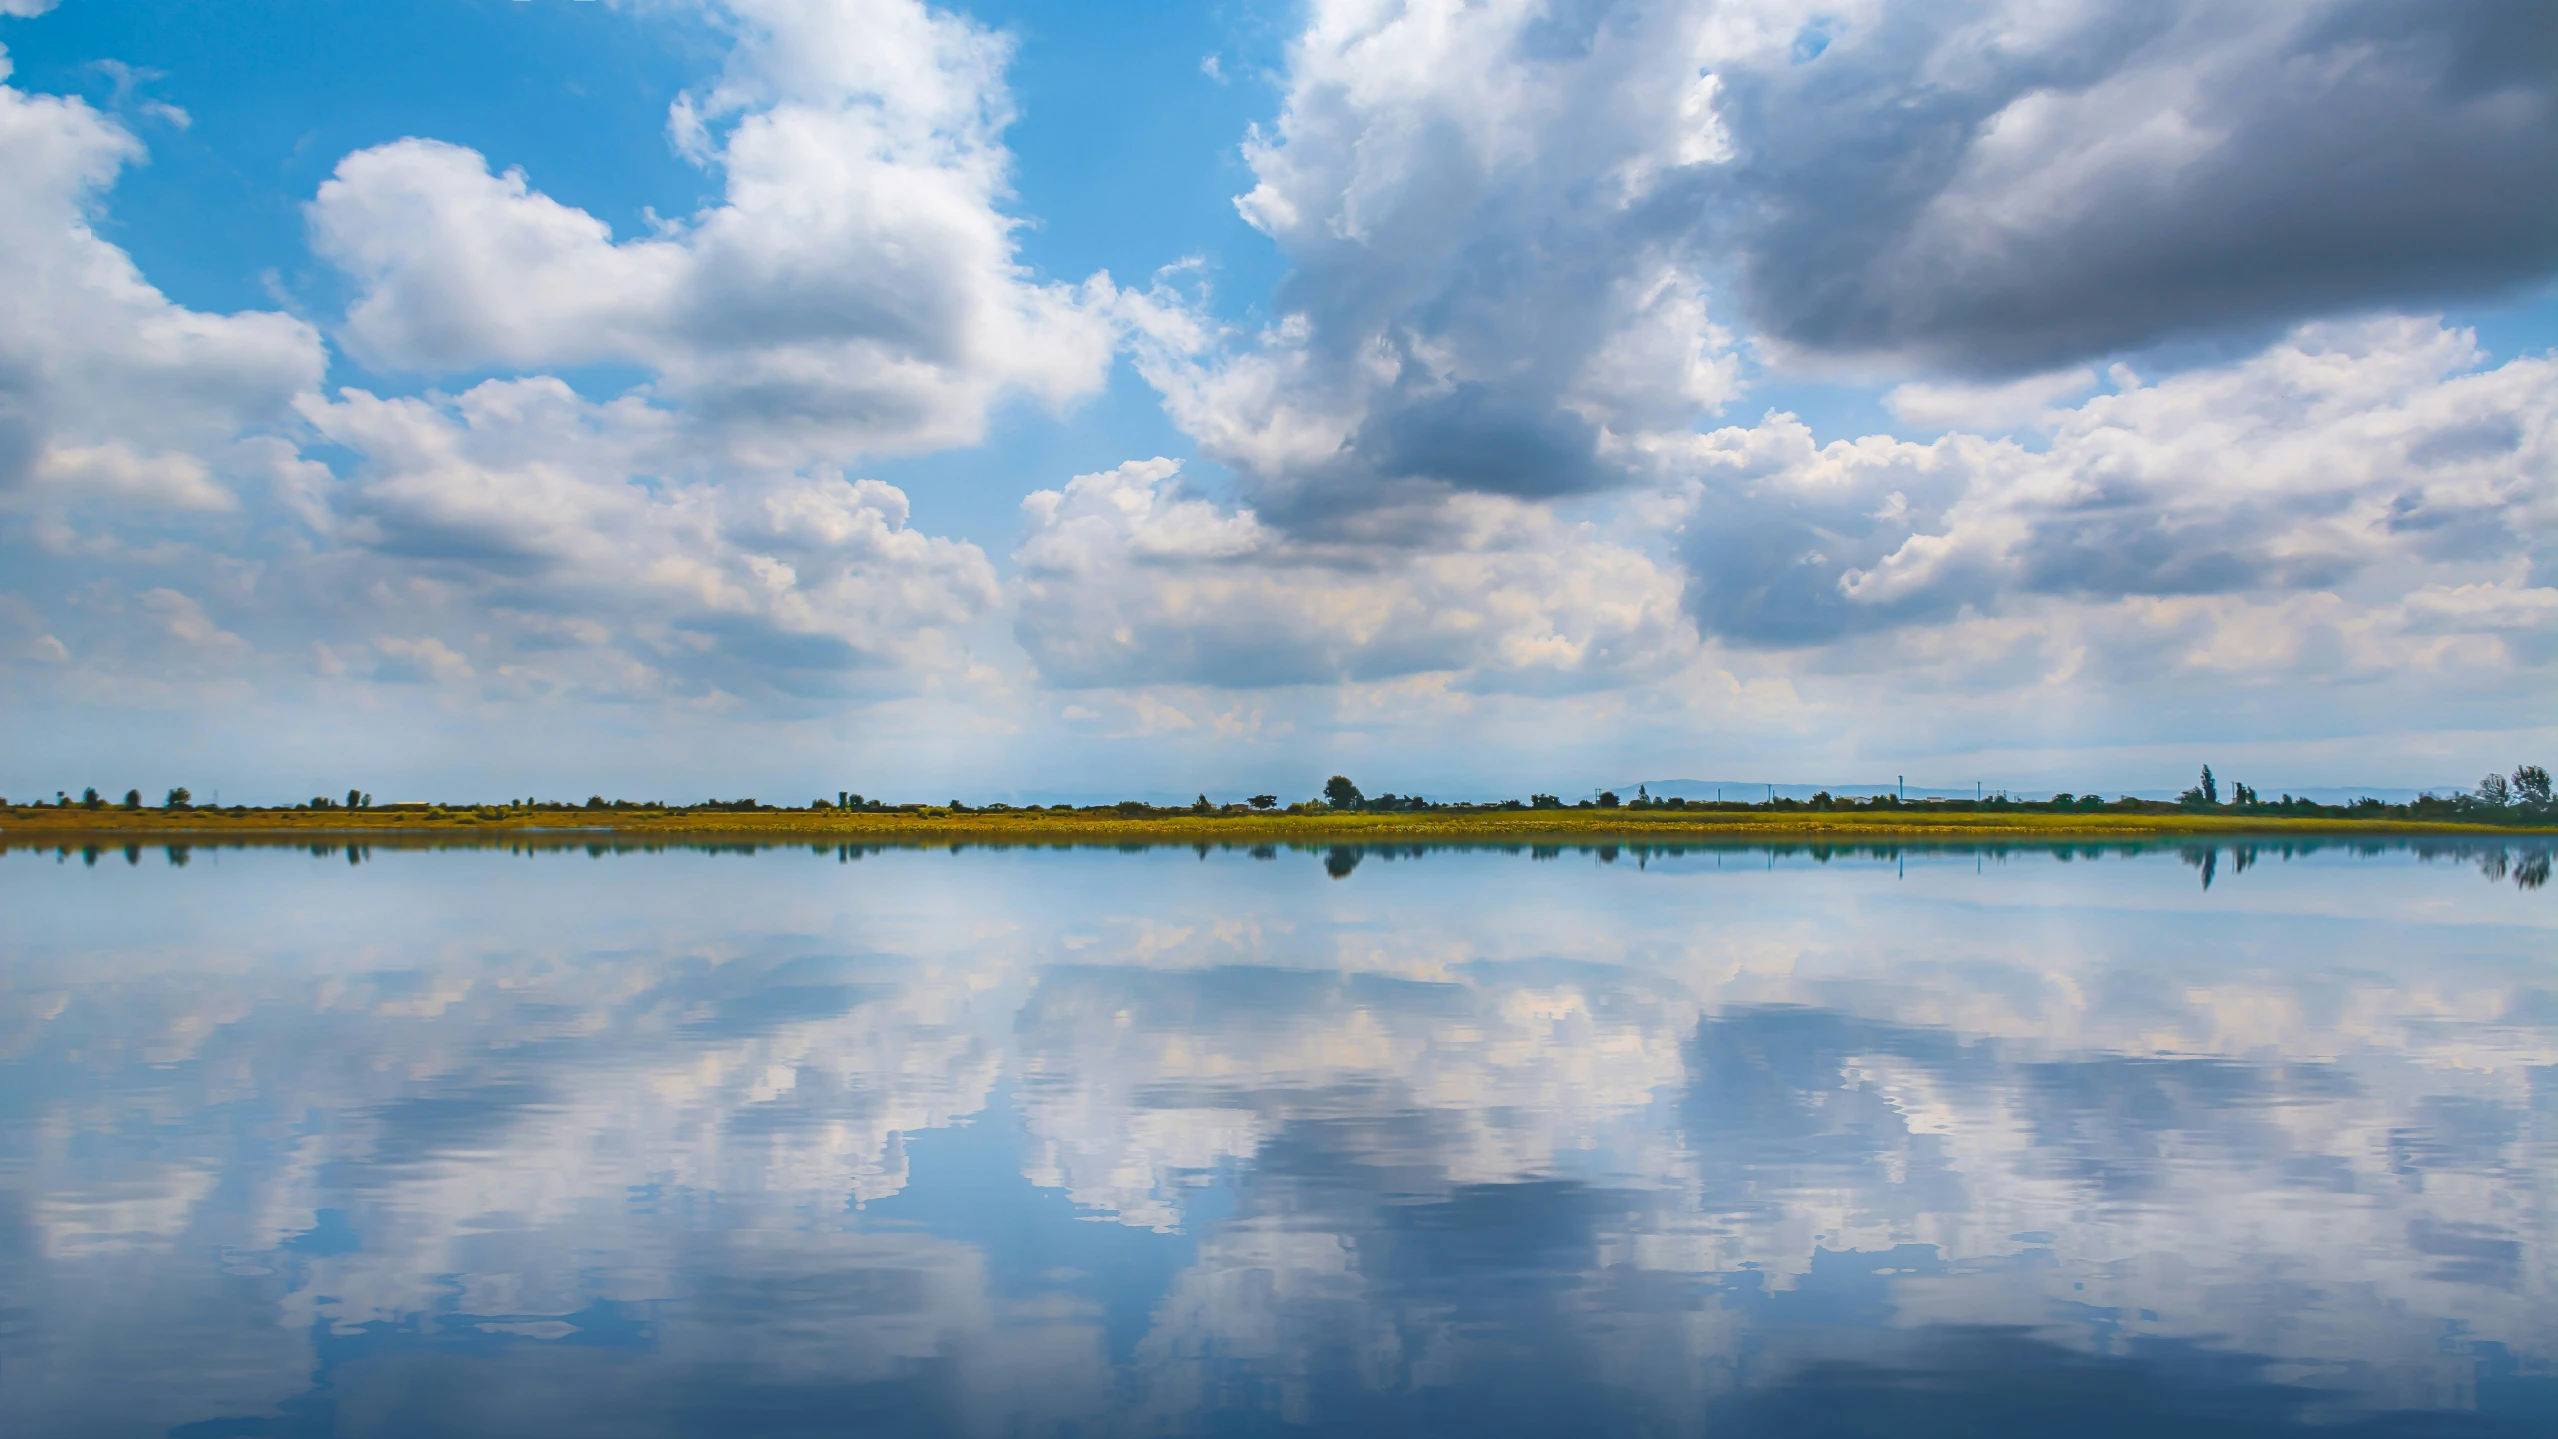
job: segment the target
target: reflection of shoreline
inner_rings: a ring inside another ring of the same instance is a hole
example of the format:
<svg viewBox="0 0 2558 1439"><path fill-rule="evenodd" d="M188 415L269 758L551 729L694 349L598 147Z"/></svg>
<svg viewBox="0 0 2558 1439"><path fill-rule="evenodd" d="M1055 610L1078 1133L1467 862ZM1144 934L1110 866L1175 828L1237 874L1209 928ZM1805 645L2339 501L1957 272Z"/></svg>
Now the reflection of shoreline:
<svg viewBox="0 0 2558 1439"><path fill-rule="evenodd" d="M1347 846L1373 885L1321 881L1328 845L1277 846L1293 885L1247 858L963 864L920 846L871 866L500 864L506 845L314 883L293 854L90 889L27 870L28 937L0 982L0 1071L29 1102L0 1121L0 1217L21 1217L0 1281L50 1322L0 1332L20 1415L34 1375L85 1421L101 1393L151 1411L135 1433L329 1400L359 1418L427 1392L483 1402L444 1432L532 1432L539 1403L605 1406L583 1432L688 1432L650 1417L789 1401L878 1407L928 1381L978 1398L977 1419L871 1432L1183 1432L1236 1403L1307 1428L1498 1433L1510 1413L1601 1418L1542 1430L1698 1432L1726 1409L1773 1432L1820 1393L1891 1403L1906 1369L1975 1401L2021 1369L2034 1381L2172 1382L2149 1355L2345 1421L2377 1409L2467 1409L2496 1373L2552 1374L2549 1162L2558 1044L2536 899L2394 864L2329 866L2252 908L2195 896L2180 844L2029 848L2047 879L2064 856L2149 854L2148 865L2073 866L2075 907L1988 910L1961 884L1848 883L1795 862L1771 882L1602 884L1494 845L1473 862L1422 846ZM2384 851L2482 857L2493 847L2392 841ZM2453 941L2440 924L2485 902L2492 925ZM96 903L116 893L189 896L159 907Z"/></svg>
<svg viewBox="0 0 2558 1439"><path fill-rule="evenodd" d="M182 867L200 850L292 850L360 865L382 851L608 855L810 853L848 863L873 854L1019 850L1141 853L1175 849L1274 860L1282 853L1319 857L1332 878L1346 878L1368 859L1419 859L1433 855L1504 854L1549 861L1570 854L1608 864L1703 857L1892 863L1918 858L2053 859L2062 862L2172 854L2199 873L2203 888L2210 889L2226 855L2233 875L2269 860L2305 859L2325 852L2362 857L2401 852L2427 862L2475 864L2486 879L2538 890L2551 877L2558 838L2528 831L2516 833L2305 835L2297 831L2232 830L2216 834L2099 838L2000 835L1994 838L1827 836L1775 841L1761 836L1703 839L1587 832L1572 836L1346 841L1304 836L1281 843L1229 835L1196 840L998 837L952 833L831 842L821 837L734 833L640 837L601 830L526 827L475 832L215 831L0 833L0 858L22 851L66 860L76 853L90 866L119 857L136 866L150 849Z"/></svg>

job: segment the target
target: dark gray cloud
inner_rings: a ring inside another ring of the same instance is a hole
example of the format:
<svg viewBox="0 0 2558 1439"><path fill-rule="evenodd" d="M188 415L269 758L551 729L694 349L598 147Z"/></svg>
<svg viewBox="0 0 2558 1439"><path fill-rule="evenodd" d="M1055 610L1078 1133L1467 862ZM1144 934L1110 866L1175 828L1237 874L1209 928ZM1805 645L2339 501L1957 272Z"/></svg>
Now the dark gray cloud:
<svg viewBox="0 0 2558 1439"><path fill-rule="evenodd" d="M1750 315L1780 339L1820 352L1887 352L1968 372L2020 372L2180 337L2232 333L2348 310L2485 295L2558 270L2558 8L2537 0L2350 0L2312 6L2089 5L2023 35L1990 4L1900 7L1844 32L1803 65L1729 70L1726 109L1742 150L1736 176L1753 216L1738 230Z"/></svg>
<svg viewBox="0 0 2558 1439"><path fill-rule="evenodd" d="M1626 442L1684 434L1739 393L1735 341L1714 320L1753 325L1781 360L1847 358L1957 379L2020 375L2172 341L2262 345L2303 320L2497 293L2558 271L2558 6L2532 1L2314 0L2278 7L2114 0L1881 0L1823 16L1788 0L1578 0L1425 14L1317 4L1294 57L1280 120L1245 146L1258 183L1238 204L1292 261L1271 309L1283 318L1240 349L1199 342L1149 365L1177 420L1240 476L1267 521L1306 535L1455 490L1549 499L1626 485L1642 475Z"/></svg>

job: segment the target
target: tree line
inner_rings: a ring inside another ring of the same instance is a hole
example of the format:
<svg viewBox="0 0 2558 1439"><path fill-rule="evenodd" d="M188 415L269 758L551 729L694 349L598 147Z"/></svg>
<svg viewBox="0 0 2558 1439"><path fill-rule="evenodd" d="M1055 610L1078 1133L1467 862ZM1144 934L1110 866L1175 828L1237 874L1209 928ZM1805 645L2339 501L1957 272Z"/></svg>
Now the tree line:
<svg viewBox="0 0 2558 1439"><path fill-rule="evenodd" d="M2395 804L2367 797L2345 805L2324 804L2285 793L2270 801L2245 782L2223 785L2207 764L2196 783L2172 802L2059 791L2046 800L2021 799L2002 793L1969 799L1834 796L1824 790L1805 800L1776 796L1759 801L1654 797L1641 785L1630 800L1609 789L1570 803L1551 793L1533 793L1525 799L1447 802L1387 791L1370 796L1345 775L1331 775L1317 795L1283 806L1278 796L1266 793L1218 803L1202 792L1188 805L1158 805L1137 799L1094 805L896 803L846 790L812 799L805 806L777 805L751 798L686 802L611 800L592 794L585 802L510 798L501 804L435 802L378 806L370 793L351 787L341 800L320 795L288 805L206 807L228 814L381 810L499 817L509 813L737 813L803 808L812 812L925 813L1064 813L1120 816L1370 813L1470 813L1560 809L1818 812L1920 811L2157 814L2193 812L2289 817L2443 819L2490 823L2531 823L2558 820L2549 771L2538 764L2522 764L2509 774L2488 774L2472 789ZM113 803L92 786L75 800L65 791L35 808L142 811L147 807L138 788ZM200 808L188 788L169 788L157 809L182 812Z"/></svg>

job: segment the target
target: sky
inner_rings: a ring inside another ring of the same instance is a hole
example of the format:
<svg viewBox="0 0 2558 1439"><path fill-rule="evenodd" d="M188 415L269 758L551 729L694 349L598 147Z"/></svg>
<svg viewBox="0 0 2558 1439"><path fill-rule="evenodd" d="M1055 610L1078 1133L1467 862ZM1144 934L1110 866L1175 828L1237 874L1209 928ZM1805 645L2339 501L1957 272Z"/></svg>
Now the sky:
<svg viewBox="0 0 2558 1439"><path fill-rule="evenodd" d="M720 796L1021 800L1312 794L1335 771L1376 790L1458 799L1694 778L2046 791L2180 788L2202 763L2259 789L2459 785L2558 748L2558 12L2539 0L2307 0L2235 8L2202 0L1211 0L1207 4L753 0L0 0L0 796L189 785L199 796Z"/></svg>

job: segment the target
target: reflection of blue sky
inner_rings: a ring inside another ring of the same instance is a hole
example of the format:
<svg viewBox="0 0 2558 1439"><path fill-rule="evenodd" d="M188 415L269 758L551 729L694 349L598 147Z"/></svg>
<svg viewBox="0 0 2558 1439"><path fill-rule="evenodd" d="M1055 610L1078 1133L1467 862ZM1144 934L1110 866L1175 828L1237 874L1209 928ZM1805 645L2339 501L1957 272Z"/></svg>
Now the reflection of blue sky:
<svg viewBox="0 0 2558 1439"><path fill-rule="evenodd" d="M795 849L759 855L379 854L362 866L290 852L201 851L185 869L0 857L13 960L0 974L0 1309L0 1408L17 1430L651 1432L841 1426L891 1433L1272 1424L1495 1433L1601 1426L1854 1433L1855 1394L1936 1433L1983 1403L2018 1419L2099 1412L2126 1434L2178 1413L2237 1434L2388 1410L2527 1413L2550 1398L2558 1041L2548 893L2402 853L2268 857L2203 889L2176 855L1891 857L1409 854L1328 879L1319 854L884 853L849 863Z"/></svg>

